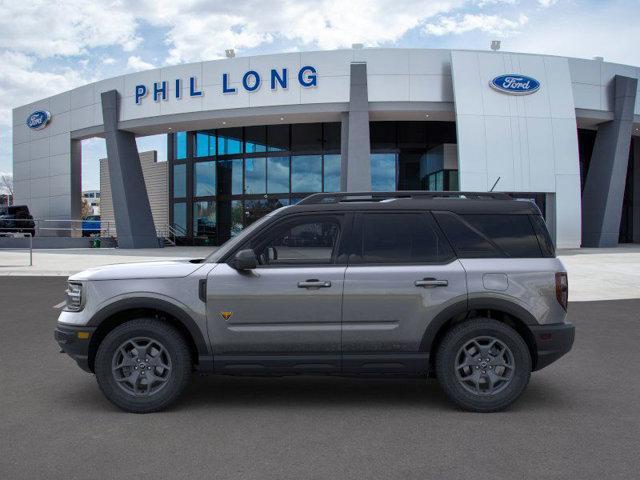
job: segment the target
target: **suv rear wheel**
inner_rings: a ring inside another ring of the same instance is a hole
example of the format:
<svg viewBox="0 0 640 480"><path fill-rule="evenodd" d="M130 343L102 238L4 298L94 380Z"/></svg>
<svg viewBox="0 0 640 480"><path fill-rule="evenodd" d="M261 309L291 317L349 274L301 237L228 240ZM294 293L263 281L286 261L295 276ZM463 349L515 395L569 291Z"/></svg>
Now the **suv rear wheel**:
<svg viewBox="0 0 640 480"><path fill-rule="evenodd" d="M528 383L532 367L529 349L519 334L511 327L495 320L482 318L477 318L457 325L447 332L437 351L436 362L436 372L438 380L448 397L459 406L466 410L481 412L489 412L502 410L511 404L521 395Z"/></svg>
<svg viewBox="0 0 640 480"><path fill-rule="evenodd" d="M95 374L100 388L109 401L125 411L136 413L147 413L162 410L176 400L188 383L192 367L188 345L180 332L167 323L154 319L135 319L118 326L104 338L98 349L95 361Z"/></svg>

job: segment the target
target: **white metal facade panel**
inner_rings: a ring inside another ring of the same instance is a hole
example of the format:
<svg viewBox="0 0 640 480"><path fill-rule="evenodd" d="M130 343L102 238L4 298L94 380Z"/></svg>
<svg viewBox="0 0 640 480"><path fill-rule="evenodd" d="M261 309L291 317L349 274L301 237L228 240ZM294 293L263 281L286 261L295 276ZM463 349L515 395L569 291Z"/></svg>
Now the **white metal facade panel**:
<svg viewBox="0 0 640 480"><path fill-rule="evenodd" d="M486 52L451 51L451 60L458 138L460 189L465 190L488 190L500 178L495 190L502 191L555 193L557 201L555 211L549 213L556 216L556 241L559 247L578 247L580 240L580 180L577 174L579 162L575 113L568 59L554 57ZM489 83L495 76L517 73L535 78L541 83L540 89L531 95L508 95L490 88Z"/></svg>

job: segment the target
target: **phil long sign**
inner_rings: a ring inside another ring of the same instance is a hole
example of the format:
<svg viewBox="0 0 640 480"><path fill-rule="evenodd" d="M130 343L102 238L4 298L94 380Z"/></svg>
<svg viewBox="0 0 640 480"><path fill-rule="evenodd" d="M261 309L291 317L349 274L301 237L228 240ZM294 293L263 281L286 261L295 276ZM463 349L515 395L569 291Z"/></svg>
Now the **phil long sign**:
<svg viewBox="0 0 640 480"><path fill-rule="evenodd" d="M526 95L534 93L540 89L540 82L537 80L531 77L519 74L506 74L497 76L489 82L491 88L502 93L513 95Z"/></svg>
<svg viewBox="0 0 640 480"><path fill-rule="evenodd" d="M212 88L225 95L234 94L241 90L251 93L263 88L267 88L272 91L281 89L286 90L289 86L290 78L288 68L274 68L266 72L260 72L253 70L248 70L238 78L232 78L230 73L222 73L219 84ZM168 81L155 82L149 85L143 84L136 85L134 95L136 104L140 105L146 97L152 98L155 102L168 100L172 98L179 99L183 96L196 97L202 96L204 91L200 85L204 82L193 76L184 79L178 78ZM300 68L291 76L301 87L306 88L317 87L318 80L316 68L308 65ZM183 83L185 92L183 94Z"/></svg>

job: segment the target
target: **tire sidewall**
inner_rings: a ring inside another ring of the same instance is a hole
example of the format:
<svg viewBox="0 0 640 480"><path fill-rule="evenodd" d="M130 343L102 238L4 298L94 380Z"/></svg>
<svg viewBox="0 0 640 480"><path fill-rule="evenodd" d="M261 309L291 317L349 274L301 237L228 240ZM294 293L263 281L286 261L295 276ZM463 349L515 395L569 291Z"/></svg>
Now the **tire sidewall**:
<svg viewBox="0 0 640 480"><path fill-rule="evenodd" d="M176 399L185 387L191 372L190 356L186 343L174 328L157 320L151 320L142 319L128 322L117 327L104 338L98 349L95 361L95 372L98 384L108 400L117 406L125 410L137 413L144 413L160 410L166 407ZM136 337L147 337L155 340L162 344L170 357L172 366L169 378L165 386L157 392L149 396L137 397L126 393L117 383L112 373L112 359L117 349L125 342Z"/></svg>
<svg viewBox="0 0 640 480"><path fill-rule="evenodd" d="M528 347L520 335L511 327L495 320L487 319L474 319L453 328L444 338L437 353L436 366L438 380L447 394L453 401L464 409L487 412L501 410L509 406L522 394L528 383L531 371L531 357ZM460 383L457 378L455 367L457 353L468 341L481 336L489 336L494 337L505 343L513 355L515 367L513 377L507 387L496 394L488 396L476 395L466 390Z"/></svg>

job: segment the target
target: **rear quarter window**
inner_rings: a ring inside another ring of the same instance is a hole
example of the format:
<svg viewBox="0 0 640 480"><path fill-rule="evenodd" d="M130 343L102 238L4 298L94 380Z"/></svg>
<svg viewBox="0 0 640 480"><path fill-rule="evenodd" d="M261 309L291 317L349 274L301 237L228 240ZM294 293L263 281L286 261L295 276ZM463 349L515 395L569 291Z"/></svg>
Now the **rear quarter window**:
<svg viewBox="0 0 640 480"><path fill-rule="evenodd" d="M538 258L549 255L543 254L538 235L529 215L489 214L473 214L457 215L447 212L437 212L435 216L460 258L481 258L500 257L523 258Z"/></svg>

